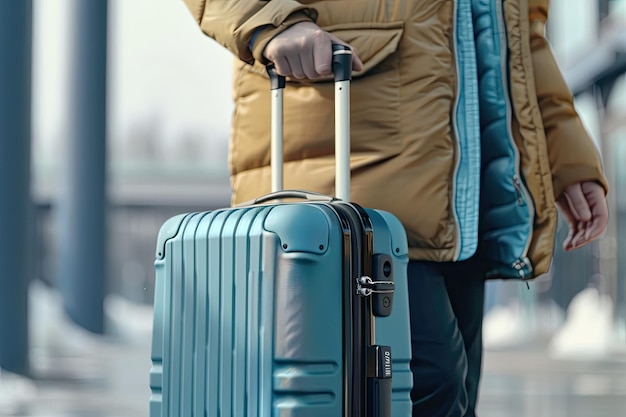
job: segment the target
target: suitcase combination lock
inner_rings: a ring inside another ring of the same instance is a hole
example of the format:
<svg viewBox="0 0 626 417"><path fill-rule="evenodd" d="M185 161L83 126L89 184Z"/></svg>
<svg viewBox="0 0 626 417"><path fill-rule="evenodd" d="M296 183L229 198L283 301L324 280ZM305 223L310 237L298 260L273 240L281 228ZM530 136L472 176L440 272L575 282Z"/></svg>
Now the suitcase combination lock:
<svg viewBox="0 0 626 417"><path fill-rule="evenodd" d="M375 281L371 278L367 276L363 276L357 279L357 295L364 297L372 297L371 309L374 316L383 317L390 316L393 302L394 282L392 281Z"/></svg>
<svg viewBox="0 0 626 417"><path fill-rule="evenodd" d="M391 256L387 254L375 254L372 259L372 277L368 276L361 276L356 279L356 294L363 297L371 297L371 303L372 313L378 317L386 317L390 315L393 303L394 283L393 264Z"/></svg>
<svg viewBox="0 0 626 417"><path fill-rule="evenodd" d="M374 281L368 276L363 276L357 279L357 294L365 297L369 296L373 294L392 294L394 290L394 285L393 281Z"/></svg>
<svg viewBox="0 0 626 417"><path fill-rule="evenodd" d="M390 316L393 303L394 283L393 264L391 256L387 254L374 254L372 258L372 277L368 276L363 276L356 278L356 294L363 297L372 297L371 305L373 316L384 317Z"/></svg>

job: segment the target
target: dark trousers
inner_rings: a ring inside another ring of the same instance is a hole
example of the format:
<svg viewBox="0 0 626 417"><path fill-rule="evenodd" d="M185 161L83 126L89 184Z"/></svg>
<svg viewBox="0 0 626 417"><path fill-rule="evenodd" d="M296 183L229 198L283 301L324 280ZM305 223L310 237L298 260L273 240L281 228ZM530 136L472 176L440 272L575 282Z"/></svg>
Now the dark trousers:
<svg viewBox="0 0 626 417"><path fill-rule="evenodd" d="M412 357L411 365L414 381L414 386L411 395L413 402L413 417L474 417L475 413L481 369L482 355L482 324L484 297L484 272L479 262L472 260L454 263L443 263L411 261L408 268L408 282L411 323Z"/></svg>

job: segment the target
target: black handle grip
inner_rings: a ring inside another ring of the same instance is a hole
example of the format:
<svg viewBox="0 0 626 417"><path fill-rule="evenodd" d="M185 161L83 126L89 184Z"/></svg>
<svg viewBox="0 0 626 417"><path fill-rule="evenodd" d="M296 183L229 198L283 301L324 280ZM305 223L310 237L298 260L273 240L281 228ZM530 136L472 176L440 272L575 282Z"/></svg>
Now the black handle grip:
<svg viewBox="0 0 626 417"><path fill-rule="evenodd" d="M332 44L333 55L332 66L333 66L334 80L335 82L351 80L352 68L352 50L348 46L340 44Z"/></svg>
<svg viewBox="0 0 626 417"><path fill-rule="evenodd" d="M270 79L271 90L281 89L285 87L285 77L278 74L274 64L269 64L266 68L268 74Z"/></svg>

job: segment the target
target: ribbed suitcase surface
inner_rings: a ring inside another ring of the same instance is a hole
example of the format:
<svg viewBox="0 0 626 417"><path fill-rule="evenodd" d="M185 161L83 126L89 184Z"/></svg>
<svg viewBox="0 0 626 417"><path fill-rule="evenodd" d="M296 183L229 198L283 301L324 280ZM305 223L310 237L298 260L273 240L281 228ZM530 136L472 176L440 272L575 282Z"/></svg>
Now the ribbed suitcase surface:
<svg viewBox="0 0 626 417"><path fill-rule="evenodd" d="M343 347L343 304L344 228L329 205L320 203L287 203L182 215L172 218L163 225L158 237L152 356L150 417L265 417L274 416L311 417L341 417L345 416L347 388L343 373L346 360ZM390 346L393 360L392 417L407 417L411 415L410 337L406 277L407 248L404 230L396 218L384 212L367 210L374 228L374 252L389 254L393 261L395 288L392 316L375 318L376 344Z"/></svg>

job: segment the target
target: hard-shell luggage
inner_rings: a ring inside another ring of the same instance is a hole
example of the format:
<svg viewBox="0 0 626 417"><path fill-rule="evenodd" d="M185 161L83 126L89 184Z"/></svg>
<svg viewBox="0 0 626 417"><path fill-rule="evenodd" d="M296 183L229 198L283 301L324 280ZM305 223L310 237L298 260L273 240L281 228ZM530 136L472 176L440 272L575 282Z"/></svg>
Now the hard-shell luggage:
<svg viewBox="0 0 626 417"><path fill-rule="evenodd" d="M182 214L167 220L158 234L156 253L156 281L152 351L150 417L268 417L272 416L315 417L407 417L411 415L410 335L406 273L408 250L405 232L400 222L390 214L349 203L349 89L351 59L350 50L334 46L338 167L337 188L341 200L302 191L278 191L243 206L214 211ZM285 81L270 70L272 82L272 151L273 189L281 190L282 90Z"/></svg>

